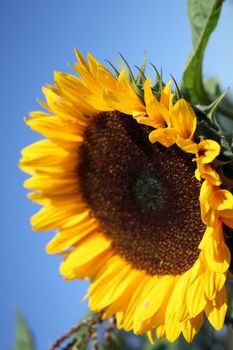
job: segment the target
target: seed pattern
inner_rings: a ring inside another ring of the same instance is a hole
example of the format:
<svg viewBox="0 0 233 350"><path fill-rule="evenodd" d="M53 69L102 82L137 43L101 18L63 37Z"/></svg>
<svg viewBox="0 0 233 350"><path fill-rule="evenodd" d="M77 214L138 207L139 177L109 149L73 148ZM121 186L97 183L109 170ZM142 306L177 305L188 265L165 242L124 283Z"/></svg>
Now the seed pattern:
<svg viewBox="0 0 233 350"><path fill-rule="evenodd" d="M177 146L165 147L157 143L152 145L148 140L149 128L136 123L132 118L119 112L104 112L95 117L91 122L84 136L84 141L79 151L79 165L77 172L80 181L83 197L90 207L94 216L98 219L103 234L111 240L114 251L123 258L135 268L144 270L150 275L181 274L190 268L198 258L199 252L198 246L205 230L205 226L201 220L199 201L200 184L194 177L195 166L192 161L192 156L180 150Z"/></svg>

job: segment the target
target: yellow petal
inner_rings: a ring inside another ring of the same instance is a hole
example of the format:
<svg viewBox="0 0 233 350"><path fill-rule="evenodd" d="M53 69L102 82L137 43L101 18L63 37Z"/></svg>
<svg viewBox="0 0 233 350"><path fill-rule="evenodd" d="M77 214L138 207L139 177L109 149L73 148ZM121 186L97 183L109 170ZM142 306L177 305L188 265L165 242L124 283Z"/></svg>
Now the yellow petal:
<svg viewBox="0 0 233 350"><path fill-rule="evenodd" d="M61 195L67 195L77 193L78 195L79 189L79 185L78 187L77 179L73 178L66 178L66 175L64 178L60 177L53 177L40 174L36 174L36 175L26 180L24 184L25 187L31 190L38 190L43 191L43 193L51 195L54 195L54 193Z"/></svg>
<svg viewBox="0 0 233 350"><path fill-rule="evenodd" d="M196 334L198 333L203 324L204 319L203 312L202 312L194 318L190 318L192 319L185 321L182 328L182 332L184 336L184 337L188 343L191 343Z"/></svg>
<svg viewBox="0 0 233 350"><path fill-rule="evenodd" d="M97 230L97 226L98 227L96 223L89 222L84 225L79 225L77 229L71 228L73 229L66 229L62 230L56 234L56 236L47 244L46 249L47 253L52 254L60 252L65 250L75 245L83 238Z"/></svg>
<svg viewBox="0 0 233 350"><path fill-rule="evenodd" d="M178 276L175 282L173 291L172 291L168 304L166 314L166 323L169 318L175 314L177 314L178 319L178 323L181 320L184 308L185 309L187 309L186 303L186 294L192 272L189 269L187 272L180 276Z"/></svg>
<svg viewBox="0 0 233 350"><path fill-rule="evenodd" d="M182 328L182 323L179 323L179 316L176 314L172 315L174 316L169 317L166 321L166 335L167 339L171 342L174 342L179 336L181 332Z"/></svg>
<svg viewBox="0 0 233 350"><path fill-rule="evenodd" d="M200 198L201 213L202 221L209 226L213 226L213 223L215 219L216 219L215 214L210 204L210 199L214 190L214 186L206 180L202 183L201 187L200 194L199 200Z"/></svg>
<svg viewBox="0 0 233 350"><path fill-rule="evenodd" d="M146 111L149 118L152 119L155 124L156 129L161 127L161 128L165 127L165 121L168 121L169 117L169 113L165 106L158 101L154 95L150 86L151 82L151 81L150 77L145 81L144 86L144 98L146 106Z"/></svg>
<svg viewBox="0 0 233 350"><path fill-rule="evenodd" d="M37 119L28 119L24 122L28 125L34 130L41 133L52 140L59 141L63 142L61 141L75 142L79 143L83 141L83 137L80 134L82 129L81 129L79 125L74 126L76 125L69 126L64 122L62 122L60 118L51 116L49 119L48 117Z"/></svg>
<svg viewBox="0 0 233 350"><path fill-rule="evenodd" d="M112 269L112 273L105 275L105 278L98 279L92 283L89 289L89 293L90 301L89 305L92 310L100 310L106 307L112 303L124 292L127 287L127 283L128 282L124 283L130 273L130 266L123 263L122 264L116 263L113 265L115 269ZM133 274L129 280L130 281L135 278Z"/></svg>
<svg viewBox="0 0 233 350"><path fill-rule="evenodd" d="M203 279L203 285L205 293L208 299L212 300L216 298L217 293L222 289L225 283L226 279L226 278L225 274L220 273L213 271L212 271L207 268L204 274L202 275Z"/></svg>
<svg viewBox="0 0 233 350"><path fill-rule="evenodd" d="M106 308L104 313L103 318L106 319L112 316L118 312L119 310L123 311L126 310L132 295L133 294L135 289L141 281L143 277L143 275L141 271L132 270L125 280L122 280L122 285L120 286L121 290L117 294L117 298L114 298L113 303L112 301L111 305Z"/></svg>
<svg viewBox="0 0 233 350"><path fill-rule="evenodd" d="M82 241L82 244L81 244L69 253L69 254L66 258L62 263L60 269L61 274L66 278L70 279L71 278L84 278L92 276L95 273L96 263L99 258L99 264L97 264L98 268L100 263L105 265L106 263L104 258L103 260L103 256L107 253L107 258L109 255L110 245L111 245L110 241L106 240L104 236L100 234L95 233L95 235L88 237ZM82 269L83 265L86 268ZM87 265L90 268L86 269Z"/></svg>
<svg viewBox="0 0 233 350"><path fill-rule="evenodd" d="M135 319L137 319L141 321L145 320L153 316L158 310L166 297L167 294L170 294L172 288L174 283L174 278L171 276L161 276L160 278L155 279L154 286L153 285L151 289L151 284L149 281L150 285L150 291L146 290L146 291L145 296L142 297L140 301L138 306L135 312ZM146 285L145 288L146 289Z"/></svg>
<svg viewBox="0 0 233 350"><path fill-rule="evenodd" d="M209 164L203 164L202 168L201 169L200 176L205 179L211 184L214 186L220 186L221 184L220 176L219 175Z"/></svg>
<svg viewBox="0 0 233 350"><path fill-rule="evenodd" d="M79 95L79 99L77 96L76 100L72 100L66 99L62 96L64 94L60 91L56 91L51 87L43 87L42 90L45 95L49 110L54 114L61 117L61 119L76 120L80 115L82 119L84 115L93 116L96 112L93 108L82 100L82 96L85 92L85 89L83 89L83 93Z"/></svg>
<svg viewBox="0 0 233 350"><path fill-rule="evenodd" d="M103 97L111 109L120 111L121 112L129 115L133 115L134 112L139 112L143 114L145 114L145 107L141 101L136 93L132 95L127 91L119 92L115 92L108 90L104 90L103 95Z"/></svg>
<svg viewBox="0 0 233 350"><path fill-rule="evenodd" d="M223 273L227 271L229 267L231 257L229 249L225 243L224 241L216 240L214 238L210 238L208 242L206 244L204 249L203 250L203 255L206 263L210 270L215 271L221 273Z"/></svg>
<svg viewBox="0 0 233 350"><path fill-rule="evenodd" d="M149 340L151 344L154 344L155 332L155 330L151 330L147 332L147 335Z"/></svg>
<svg viewBox="0 0 233 350"><path fill-rule="evenodd" d="M223 189L218 189L218 188L213 191L213 192L210 199L211 205L213 208L219 211L226 210L226 209L231 210L233 210L233 196L231 192L227 190Z"/></svg>
<svg viewBox="0 0 233 350"><path fill-rule="evenodd" d="M170 80L166 85L162 91L160 99L160 103L164 105L169 112L172 109L173 105L172 101L173 99L173 95L172 91L170 87L172 83L172 80Z"/></svg>
<svg viewBox="0 0 233 350"><path fill-rule="evenodd" d="M140 282L135 289L129 301L125 311L124 314L123 324L123 328L127 331L131 330L133 329L134 317L135 311L141 294L144 286L146 282L149 279L148 276L143 276Z"/></svg>
<svg viewBox="0 0 233 350"><path fill-rule="evenodd" d="M122 329L123 325L122 323L123 319L123 312L117 312L116 315L116 319L117 323L116 321L117 327L118 329Z"/></svg>
<svg viewBox="0 0 233 350"><path fill-rule="evenodd" d="M61 228L67 221L67 218L71 218L72 216L76 214L72 209L72 208L69 210L65 210L65 209L61 207L61 208L49 204L47 205L46 205L38 212L31 218L31 223L33 227L34 230L38 231L42 231Z"/></svg>
<svg viewBox="0 0 233 350"><path fill-rule="evenodd" d="M215 299L213 300L208 301L206 306L205 309L205 313L208 319L211 324L216 330L220 330L222 327L224 323L226 313L227 309L227 298L226 289L224 286L218 293Z"/></svg>
<svg viewBox="0 0 233 350"><path fill-rule="evenodd" d="M88 51L87 56L89 69L91 73L95 76L98 74L96 74L97 72L98 67L100 64L94 56L92 56Z"/></svg>
<svg viewBox="0 0 233 350"><path fill-rule="evenodd" d="M220 145L216 142L216 141L207 139L202 141L198 144L198 155L202 162L205 164L211 163L219 154L221 149Z"/></svg>
<svg viewBox="0 0 233 350"><path fill-rule="evenodd" d="M164 338L166 334L166 330L165 325L162 325L156 328L156 334L158 338L159 339L160 339Z"/></svg>
<svg viewBox="0 0 233 350"><path fill-rule="evenodd" d="M190 104L183 99L179 99L172 109L171 120L172 125L179 134L183 139L192 139L194 132L196 128L196 116Z"/></svg>
<svg viewBox="0 0 233 350"><path fill-rule="evenodd" d="M101 86L100 83L96 78L90 71L89 66L88 68L85 66L79 63L76 63L75 67L83 82L87 88L89 90L93 92L94 92L94 87L96 90L98 94L101 90Z"/></svg>
<svg viewBox="0 0 233 350"><path fill-rule="evenodd" d="M151 143L160 142L163 146L168 147L172 146L176 141L177 137L177 131L172 128L165 128L161 129L153 130L149 135L149 139Z"/></svg>
<svg viewBox="0 0 233 350"><path fill-rule="evenodd" d="M138 334L142 334L152 329L160 327L160 326L165 324L165 316L167 311L167 307L172 289L172 285L171 288L165 296L163 300L163 302L160 306L158 310L152 317L147 319L147 320L141 322L136 325L134 323L134 331Z"/></svg>
<svg viewBox="0 0 233 350"><path fill-rule="evenodd" d="M196 143L193 142L192 139L184 139L181 137L179 135L176 142L178 147L182 149L183 151L188 153L195 154L196 152L197 147Z"/></svg>
<svg viewBox="0 0 233 350"><path fill-rule="evenodd" d="M206 304L206 297L204 291L203 281L202 274L200 274L193 282L188 288L186 298L186 303L190 314L193 318L197 316L204 308Z"/></svg>
<svg viewBox="0 0 233 350"><path fill-rule="evenodd" d="M102 111L100 112L107 111L112 111L115 109L113 108L112 108L106 100L106 99L103 98L102 94L100 95L95 94L97 95L92 94L94 95L83 95L83 100L87 102L90 105L97 111Z"/></svg>
<svg viewBox="0 0 233 350"><path fill-rule="evenodd" d="M213 234L213 227L207 226L205 232L201 241L199 244L198 248L201 250L203 250L206 244L208 243L209 239L211 239Z"/></svg>
<svg viewBox="0 0 233 350"><path fill-rule="evenodd" d="M154 128L157 128L158 127L157 122L152 119L141 114L137 115L134 115L134 118L138 123L150 126Z"/></svg>
<svg viewBox="0 0 233 350"><path fill-rule="evenodd" d="M116 77L103 66L104 65L99 65L97 71L98 75L98 79L100 80L102 87L103 87L110 90L116 91L118 88L118 83Z"/></svg>
<svg viewBox="0 0 233 350"><path fill-rule="evenodd" d="M86 67L87 68L88 68L88 64L86 62L84 58L80 52L80 51L76 49L74 50L77 58L79 62L80 63Z"/></svg>
<svg viewBox="0 0 233 350"><path fill-rule="evenodd" d="M82 94L86 94L90 93L90 91L83 83L78 77L65 73L59 72L55 72L54 75L54 80L57 86L59 87L61 95L76 104L78 100L79 101Z"/></svg>
<svg viewBox="0 0 233 350"><path fill-rule="evenodd" d="M155 97L152 91L151 86L151 78L149 78L145 80L144 85L144 100L147 107L147 104L151 99L155 98Z"/></svg>

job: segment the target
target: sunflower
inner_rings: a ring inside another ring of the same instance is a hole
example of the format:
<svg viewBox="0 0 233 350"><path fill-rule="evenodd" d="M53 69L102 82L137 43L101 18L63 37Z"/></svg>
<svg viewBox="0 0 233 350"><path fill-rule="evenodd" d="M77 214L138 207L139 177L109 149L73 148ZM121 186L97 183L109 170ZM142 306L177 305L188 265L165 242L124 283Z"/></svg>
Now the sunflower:
<svg viewBox="0 0 233 350"><path fill-rule="evenodd" d="M78 62L73 67L78 76L55 72L55 85L42 88L47 102L40 102L48 112L32 112L25 122L34 130L43 134L46 138L22 150L21 168L32 176L24 183L32 192L29 197L44 207L31 219L34 230L59 230L47 247L47 253L63 253L64 257L60 270L65 279L90 279L90 286L86 296L90 301L90 309L97 312L104 309L103 318L115 316L119 328L139 334L147 333L150 339L166 337L173 343L182 332L185 339L190 343L202 325L205 316L216 330L222 329L227 308L226 279L230 264L230 252L226 243L227 233L233 226L233 196L223 171L226 160L220 137L202 112L171 91L171 82L165 85L160 78L153 87L150 78L146 79L142 70L136 80L128 68L112 73L88 53L87 60L76 50Z"/></svg>

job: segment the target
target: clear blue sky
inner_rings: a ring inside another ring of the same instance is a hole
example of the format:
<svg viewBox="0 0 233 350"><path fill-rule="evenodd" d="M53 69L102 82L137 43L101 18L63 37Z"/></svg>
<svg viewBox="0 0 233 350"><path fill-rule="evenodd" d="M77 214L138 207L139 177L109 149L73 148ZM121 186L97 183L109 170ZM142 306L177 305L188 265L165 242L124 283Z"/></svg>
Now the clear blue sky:
<svg viewBox="0 0 233 350"><path fill-rule="evenodd" d="M185 0L174 1L164 0L110 0L29 0L1 0L1 9L0 32L1 38L1 82L0 86L1 126L2 131L1 136L1 254L0 325L0 350L10 349L14 328L14 318L13 307L17 306L24 313L34 332L37 340L38 350L45 350L49 343L79 319L88 306L80 302L88 284L83 281L64 282L58 271L59 258L45 254L44 248L53 233L33 233L29 224L29 218L38 208L26 198L26 190L21 186L26 176L18 170L17 165L21 149L40 137L24 125L23 119L30 111L39 109L35 99L41 96L41 87L45 82L53 83L53 70L68 71L67 63L74 63L75 57L72 49L76 47L84 53L89 50L100 60L108 59L115 63L120 51L131 65L140 64L146 48L149 63L153 62L158 68L162 67L166 79L171 72L178 82L192 43L186 12ZM232 43L233 31L233 3L227 0L224 6L220 23L209 44L205 61L205 75L218 75L221 79L224 88L228 86L233 87L233 47Z"/></svg>

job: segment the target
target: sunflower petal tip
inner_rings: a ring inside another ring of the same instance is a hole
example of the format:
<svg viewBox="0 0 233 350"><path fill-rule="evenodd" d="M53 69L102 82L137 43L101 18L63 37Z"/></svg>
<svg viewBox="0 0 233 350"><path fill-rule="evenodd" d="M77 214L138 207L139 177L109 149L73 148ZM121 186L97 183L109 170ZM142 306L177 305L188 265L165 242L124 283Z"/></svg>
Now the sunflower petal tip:
<svg viewBox="0 0 233 350"><path fill-rule="evenodd" d="M155 342L155 332L156 331L152 330L147 332L147 336L149 340L149 342L153 345Z"/></svg>

